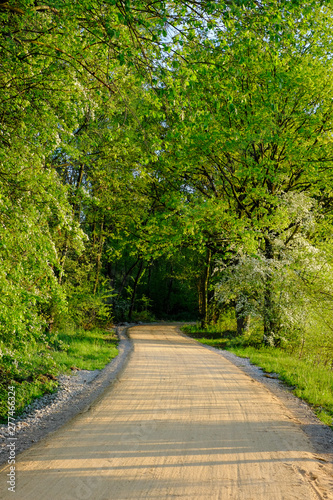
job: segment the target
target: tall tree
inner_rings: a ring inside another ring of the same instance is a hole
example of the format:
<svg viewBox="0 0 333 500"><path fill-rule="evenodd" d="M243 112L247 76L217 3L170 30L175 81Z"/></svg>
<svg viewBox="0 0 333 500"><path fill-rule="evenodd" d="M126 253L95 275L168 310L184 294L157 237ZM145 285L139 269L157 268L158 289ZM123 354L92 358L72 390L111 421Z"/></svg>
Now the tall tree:
<svg viewBox="0 0 333 500"><path fill-rule="evenodd" d="M332 11L330 6L310 9L308 4L272 4L267 2L255 8L251 5L241 8L234 4L229 10L229 16L222 20L222 29L213 28L203 45L201 30L193 31L193 38L198 40L194 50L188 44L182 57L169 58L174 72L161 85L169 103L171 94L175 96L173 107L169 104L168 125L166 132L163 171L164 180L177 179L183 196L195 204L199 198L202 208L215 206L220 222L220 238L227 237L231 246L243 246L246 252L261 251L268 262L277 258L276 241L283 242L286 247L303 225L299 217L275 216L285 195L301 192L320 200L325 187L332 185L331 168L332 163L331 140L333 110L332 99L332 42L331 37ZM264 297L264 327L267 338L276 330L275 298L271 273L267 268Z"/></svg>

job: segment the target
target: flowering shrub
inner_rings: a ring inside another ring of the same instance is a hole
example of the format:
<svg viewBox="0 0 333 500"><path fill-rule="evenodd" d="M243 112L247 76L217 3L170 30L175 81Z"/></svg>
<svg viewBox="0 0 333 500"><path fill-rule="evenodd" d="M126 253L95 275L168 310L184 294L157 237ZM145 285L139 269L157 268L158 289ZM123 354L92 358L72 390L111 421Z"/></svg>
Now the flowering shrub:
<svg viewBox="0 0 333 500"><path fill-rule="evenodd" d="M272 251L269 258L262 243L263 238L259 234L257 253L247 253L245 248L240 249L228 262L220 261L216 263L215 273L219 278L214 295L221 305L234 304L237 316L260 320L263 325L268 317L274 327L264 333L263 342L268 345L293 348L303 342L305 333L323 316L322 309L330 310L333 304L333 284L331 259L326 241L326 250L312 237L313 229L318 229L321 220L319 209L312 200L303 194L292 197L288 195L282 197L276 215L276 233L270 233ZM328 321L324 331L328 331ZM280 223L284 217L284 224Z"/></svg>

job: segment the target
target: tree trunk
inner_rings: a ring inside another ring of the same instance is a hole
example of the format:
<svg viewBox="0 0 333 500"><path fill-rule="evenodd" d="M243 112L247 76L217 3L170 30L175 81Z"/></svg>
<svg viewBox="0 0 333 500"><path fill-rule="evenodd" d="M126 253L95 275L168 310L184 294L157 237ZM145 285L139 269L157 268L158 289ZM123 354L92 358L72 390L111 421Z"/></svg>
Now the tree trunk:
<svg viewBox="0 0 333 500"><path fill-rule="evenodd" d="M138 272L135 279L133 290L131 298L131 302L128 316L129 320L131 320L134 307L135 300L137 287L141 274L143 267L143 260L141 260L139 267Z"/></svg>
<svg viewBox="0 0 333 500"><path fill-rule="evenodd" d="M96 274L94 288L93 294L95 295L98 287L100 273L101 265L102 251L103 253L104 238L103 234L104 220L101 224L100 236L99 247L97 255L97 261Z"/></svg>
<svg viewBox="0 0 333 500"><path fill-rule="evenodd" d="M198 295L198 303L199 317L202 318L203 316L203 299L201 281L201 275L197 283Z"/></svg>
<svg viewBox="0 0 333 500"><path fill-rule="evenodd" d="M81 185L83 179L83 175L84 171L83 165L81 165L79 171L75 189L76 193L74 194L77 194L77 192ZM77 220L80 220L80 202L73 204L73 213L75 219L77 216Z"/></svg>
<svg viewBox="0 0 333 500"><path fill-rule="evenodd" d="M221 306L214 300L213 300L210 307L211 311L211 320L212 324L216 325L218 322L220 317L221 311Z"/></svg>
<svg viewBox="0 0 333 500"><path fill-rule="evenodd" d="M201 325L204 329L208 323L208 289L210 273L211 255L211 250L207 248L206 260L205 265L202 276L201 276L199 292L199 313L201 317Z"/></svg>
<svg viewBox="0 0 333 500"><path fill-rule="evenodd" d="M63 249L62 252L60 263L60 271L58 281L59 285L61 285L64 272L65 264L68 250L69 244L68 240L68 236L66 234L66 241Z"/></svg>
<svg viewBox="0 0 333 500"><path fill-rule="evenodd" d="M239 314L239 312L236 312L237 330L237 335L240 336L244 335L245 332L248 331L250 323L250 316L248 315Z"/></svg>
<svg viewBox="0 0 333 500"><path fill-rule="evenodd" d="M171 307L171 296L173 289L174 278L170 278L169 281L167 289L167 294L165 307L165 311L168 315L170 313Z"/></svg>
<svg viewBox="0 0 333 500"><path fill-rule="evenodd" d="M118 292L118 297L120 297L125 286L128 278L133 269L134 269L139 262L140 259L137 259L135 262L129 269L125 274L123 278L120 286Z"/></svg>
<svg viewBox="0 0 333 500"><path fill-rule="evenodd" d="M250 315L246 313L246 309L245 309L244 305L242 305L241 297L238 297L235 304L234 305L236 318L237 326L237 335L240 336L244 335L248 330L250 325Z"/></svg>
<svg viewBox="0 0 333 500"><path fill-rule="evenodd" d="M264 292L264 342L266 345L270 345L275 334L277 329L277 320L274 301L273 292L272 288L273 284L272 272L268 269L267 273ZM269 238L265 238L265 257L268 259L273 259L274 256L272 243Z"/></svg>

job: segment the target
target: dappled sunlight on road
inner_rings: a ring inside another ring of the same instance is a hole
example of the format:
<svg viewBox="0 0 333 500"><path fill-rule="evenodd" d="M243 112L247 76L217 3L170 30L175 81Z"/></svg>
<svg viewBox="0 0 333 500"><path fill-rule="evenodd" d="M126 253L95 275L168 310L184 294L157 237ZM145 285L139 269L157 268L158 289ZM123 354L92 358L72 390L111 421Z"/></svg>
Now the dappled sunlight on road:
<svg viewBox="0 0 333 500"><path fill-rule="evenodd" d="M103 397L87 412L79 416L52 436L21 455L17 475L17 491L15 498L24 500L49 498L53 500L114 499L168 499L275 500L314 499L330 497L324 477L319 481L321 471L307 438L288 414L286 408L263 386L246 375L224 358L177 333L176 327L153 325L136 327L130 330L135 345L133 354L119 382L105 393Z"/></svg>

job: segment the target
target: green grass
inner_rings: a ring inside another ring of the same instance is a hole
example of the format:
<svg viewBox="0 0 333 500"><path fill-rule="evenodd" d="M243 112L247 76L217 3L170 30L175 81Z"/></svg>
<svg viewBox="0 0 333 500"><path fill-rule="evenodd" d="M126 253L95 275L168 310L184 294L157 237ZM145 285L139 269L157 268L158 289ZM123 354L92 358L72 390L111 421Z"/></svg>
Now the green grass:
<svg viewBox="0 0 333 500"><path fill-rule="evenodd" d="M236 337L236 333L229 330L225 332L217 331L207 332L207 330L203 333L200 329L193 326L185 326L183 329L184 333L204 344L218 348L228 350L240 357L249 358L250 362L260 367L267 373L274 373L278 374L280 379L293 388L293 393L311 405L320 420L333 428L333 371L327 366L314 364L314 363L277 348L267 347L246 347L242 345L242 338Z"/></svg>
<svg viewBox="0 0 333 500"><path fill-rule="evenodd" d="M43 344L31 346L27 345L24 351L17 353L14 365L12 359L7 360L5 355L1 358L0 369L0 422L5 423L8 417L7 398L9 385L14 385L16 393L15 409L17 415L23 412L25 406L46 393L54 392L58 385L57 378L60 373L72 373L72 369L81 369L92 370L101 369L118 354L117 346L118 340L114 333L98 328L87 330L81 329L61 332L49 339L48 345Z"/></svg>
<svg viewBox="0 0 333 500"><path fill-rule="evenodd" d="M238 356L248 358L254 364L261 367L267 373L278 373L280 379L290 386L295 387L293 391L295 395L307 402L311 405L319 418L326 424L332 426L333 410L333 371L327 367L322 365L315 365L306 360L304 360L276 348L266 348L256 349L252 347L230 347L229 350Z"/></svg>
<svg viewBox="0 0 333 500"><path fill-rule="evenodd" d="M81 369L92 370L101 369L118 354L117 346L118 340L115 334L96 328L90 331L78 330L73 333L59 333L58 338L65 346L65 350L56 350L52 352L52 356L60 370L66 373L70 372L73 367Z"/></svg>

